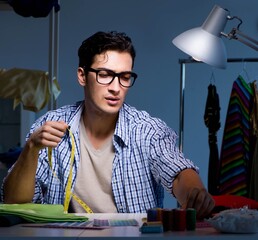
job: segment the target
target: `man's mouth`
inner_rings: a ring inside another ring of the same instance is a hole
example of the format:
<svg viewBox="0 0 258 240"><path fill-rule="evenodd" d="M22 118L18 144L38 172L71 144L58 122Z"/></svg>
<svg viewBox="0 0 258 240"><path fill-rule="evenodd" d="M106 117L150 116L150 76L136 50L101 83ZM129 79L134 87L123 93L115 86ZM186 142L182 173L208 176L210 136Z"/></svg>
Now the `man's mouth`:
<svg viewBox="0 0 258 240"><path fill-rule="evenodd" d="M118 98L113 98L109 97L107 98L106 99L107 103L110 105L117 105L117 103L121 100Z"/></svg>

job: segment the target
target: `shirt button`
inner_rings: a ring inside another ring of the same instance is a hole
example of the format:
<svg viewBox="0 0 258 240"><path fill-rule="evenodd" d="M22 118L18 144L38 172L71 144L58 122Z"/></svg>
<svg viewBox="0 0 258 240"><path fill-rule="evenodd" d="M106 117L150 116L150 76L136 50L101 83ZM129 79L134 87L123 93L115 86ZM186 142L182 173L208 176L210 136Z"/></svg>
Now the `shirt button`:
<svg viewBox="0 0 258 240"><path fill-rule="evenodd" d="M120 205L118 207L119 212L123 211L123 207L124 206Z"/></svg>

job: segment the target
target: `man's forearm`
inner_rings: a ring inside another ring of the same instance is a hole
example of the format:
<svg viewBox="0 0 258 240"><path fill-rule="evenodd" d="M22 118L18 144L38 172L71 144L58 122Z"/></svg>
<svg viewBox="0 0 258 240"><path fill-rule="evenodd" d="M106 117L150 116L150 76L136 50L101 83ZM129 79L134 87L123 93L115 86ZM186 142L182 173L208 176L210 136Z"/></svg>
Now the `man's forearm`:
<svg viewBox="0 0 258 240"><path fill-rule="evenodd" d="M187 170L183 170L176 178L173 183L173 193L176 197L180 205L184 207L187 202L188 196L191 190L195 188L202 189L204 189L204 186L197 172L192 169L185 169Z"/></svg>
<svg viewBox="0 0 258 240"><path fill-rule="evenodd" d="M22 203L31 202L34 195L35 185L35 175L37 166L38 156L38 150L34 149L27 143L24 148L10 173L7 176L4 183L4 203Z"/></svg>
<svg viewBox="0 0 258 240"><path fill-rule="evenodd" d="M187 208L192 208L196 209L197 214L197 218L202 219L205 217L209 216L213 209L215 205L214 199L212 197L205 188L199 176L195 171L190 169L186 169L179 174L174 181L173 186L173 192L176 197L182 208L186 209Z"/></svg>

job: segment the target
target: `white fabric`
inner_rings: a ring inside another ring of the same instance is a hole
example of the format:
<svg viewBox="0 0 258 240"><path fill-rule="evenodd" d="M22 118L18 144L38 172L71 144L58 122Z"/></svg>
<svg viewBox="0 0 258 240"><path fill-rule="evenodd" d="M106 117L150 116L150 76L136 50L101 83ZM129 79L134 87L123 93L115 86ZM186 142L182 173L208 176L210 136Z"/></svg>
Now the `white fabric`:
<svg viewBox="0 0 258 240"><path fill-rule="evenodd" d="M236 233L254 233L258 232L258 211L252 209L243 208L239 209L234 209L226 210L222 211L216 215L212 218L208 219L207 220L213 227L219 231L223 232Z"/></svg>

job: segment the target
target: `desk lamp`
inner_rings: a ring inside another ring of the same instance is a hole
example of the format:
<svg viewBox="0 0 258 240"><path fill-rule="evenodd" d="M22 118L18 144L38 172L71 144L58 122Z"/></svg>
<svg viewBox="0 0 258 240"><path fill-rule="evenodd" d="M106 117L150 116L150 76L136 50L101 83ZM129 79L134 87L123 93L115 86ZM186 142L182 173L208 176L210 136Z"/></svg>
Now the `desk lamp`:
<svg viewBox="0 0 258 240"><path fill-rule="evenodd" d="M242 21L239 17L235 16L230 17L228 9L224 9L219 6L215 5L210 13L204 22L201 27L197 27L184 32L172 40L172 43L178 48L189 55L193 57L196 61L201 61L215 67L225 69L227 62L227 55L225 47L221 37L225 37L229 39L233 39L237 40L250 47L258 51L258 42L250 37L242 33L239 28L242 23ZM228 33L223 32L227 22L227 20L238 19L239 23L237 27L232 28L232 30Z"/></svg>

